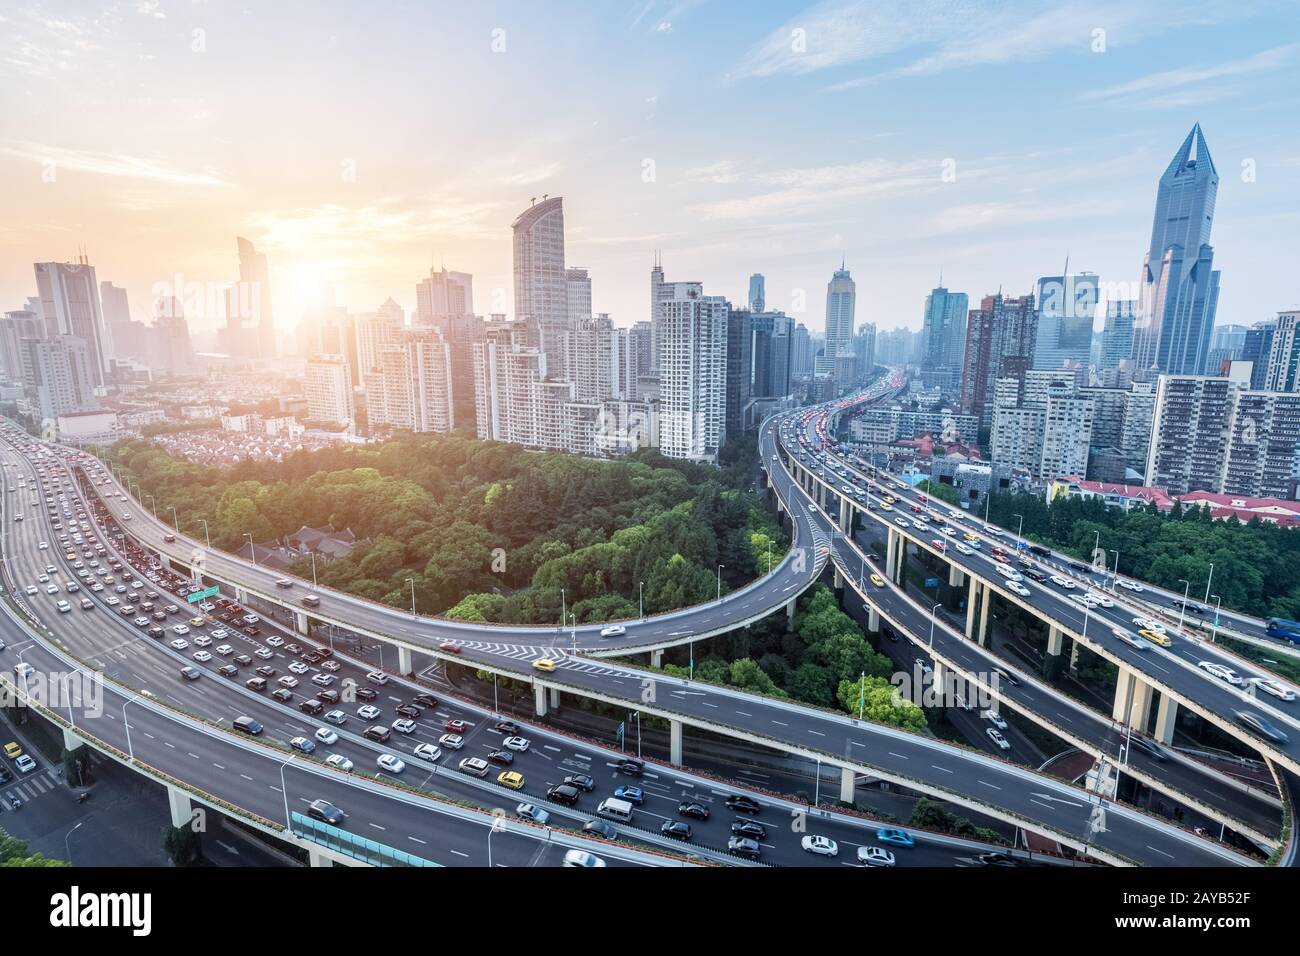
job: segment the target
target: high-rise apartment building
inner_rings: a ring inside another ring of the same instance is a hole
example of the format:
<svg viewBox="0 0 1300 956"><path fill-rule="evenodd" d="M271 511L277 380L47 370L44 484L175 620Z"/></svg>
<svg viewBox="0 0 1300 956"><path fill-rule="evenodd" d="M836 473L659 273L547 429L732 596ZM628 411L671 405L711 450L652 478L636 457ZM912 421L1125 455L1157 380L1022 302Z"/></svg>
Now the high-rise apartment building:
<svg viewBox="0 0 1300 956"><path fill-rule="evenodd" d="M362 377L377 366L379 353L388 346L395 343L404 325L402 310L390 298L379 310L369 313L363 313L353 316L353 325L356 342L355 351L359 373Z"/></svg>
<svg viewBox="0 0 1300 956"><path fill-rule="evenodd" d="M312 356L307 362L304 383L304 390L308 405L309 420L333 426L344 426L350 429L355 426L355 407L351 376L346 359L340 354L321 354Z"/></svg>
<svg viewBox="0 0 1300 956"><path fill-rule="evenodd" d="M968 297L966 293L951 292L940 284L927 295L923 319L921 367L926 371L950 368L960 370L963 360L968 310Z"/></svg>
<svg viewBox="0 0 1300 956"><path fill-rule="evenodd" d="M658 356L660 414L660 450L666 457L715 462L725 436L727 366L726 357L729 304L723 296L704 296L700 283L672 283L664 285L672 294L660 300Z"/></svg>
<svg viewBox="0 0 1300 956"><path fill-rule="evenodd" d="M102 388L106 383L107 364L99 290L94 269L83 256L75 263L43 262L34 265L42 316L47 328L45 338L52 340L59 336L72 336L81 340L86 350L93 388Z"/></svg>
<svg viewBox="0 0 1300 956"><path fill-rule="evenodd" d="M1155 368L1162 372L1180 375L1203 374L1215 319L1219 287L1219 272L1213 269L1213 250L1210 239L1219 179L1199 124L1191 130L1161 178L1158 186L1151 240L1140 276L1140 305L1139 326L1135 332L1134 357L1139 368Z"/></svg>
<svg viewBox="0 0 1300 956"><path fill-rule="evenodd" d="M542 351L547 355L549 373L554 377L563 376L564 354L562 334L570 325L568 280L565 265L564 220L561 197L544 197L541 202L535 202L512 223L513 241L514 304L516 317L528 323L535 332Z"/></svg>
<svg viewBox="0 0 1300 956"><path fill-rule="evenodd" d="M833 370L834 360L839 356L853 354L853 344L856 299L856 284L842 262L841 268L834 272L827 288L825 330L825 341L822 367L816 370L820 373L830 374Z"/></svg>
<svg viewBox="0 0 1300 956"><path fill-rule="evenodd" d="M99 406L95 393L94 362L89 345L77 335L59 335L51 339L26 339L21 343L28 353L24 365L30 375L25 384L31 409L43 419L50 419L71 413L96 410Z"/></svg>
<svg viewBox="0 0 1300 956"><path fill-rule="evenodd" d="M727 322L725 416L726 431L728 435L740 435L745 429L745 418L754 393L755 349L754 315L749 310L729 310Z"/></svg>
<svg viewBox="0 0 1300 956"><path fill-rule="evenodd" d="M437 329L415 328L398 332L391 341L380 349L373 368L364 376L368 418L371 427L389 427L421 432L447 433L454 425L451 348Z"/></svg>
<svg viewBox="0 0 1300 956"><path fill-rule="evenodd" d="M592 317L592 290L590 277L587 268L569 267L565 269L566 301L566 313L570 325Z"/></svg>
<svg viewBox="0 0 1300 956"><path fill-rule="evenodd" d="M1033 294L1017 298L1004 298L1000 292L982 299L980 308L969 312L961 386L961 411L979 418L982 428L991 426L994 384L998 379L1010 377L1023 381L1025 373L1032 366L1037 330L1037 311Z"/></svg>
<svg viewBox="0 0 1300 956"><path fill-rule="evenodd" d="M1267 391L1300 392L1300 310L1280 311L1273 329L1263 382L1263 389ZM1243 346L1245 336L1243 329ZM1252 382L1254 377L1252 368Z"/></svg>
<svg viewBox="0 0 1300 956"><path fill-rule="evenodd" d="M429 276L416 284L416 325L435 325L439 318L447 316L460 316L473 314L472 276L466 273L449 271L444 268L430 270Z"/></svg>

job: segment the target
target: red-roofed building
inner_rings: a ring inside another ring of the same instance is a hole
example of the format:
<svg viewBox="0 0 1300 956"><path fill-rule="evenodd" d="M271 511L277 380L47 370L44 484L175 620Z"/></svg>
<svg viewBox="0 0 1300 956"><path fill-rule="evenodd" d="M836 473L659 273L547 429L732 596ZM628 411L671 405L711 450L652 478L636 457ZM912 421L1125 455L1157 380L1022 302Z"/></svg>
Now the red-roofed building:
<svg viewBox="0 0 1300 956"><path fill-rule="evenodd" d="M1168 512L1179 506L1208 508L1213 518L1219 521L1234 517L1244 523L1256 519L1288 527L1300 524L1300 501L1267 497L1246 497L1195 490L1182 495L1170 495L1166 489L1138 485L1118 484L1087 480L1076 476L1066 476L1049 482L1047 494L1048 503L1065 498L1101 499L1106 506L1129 510L1154 503L1162 511Z"/></svg>
<svg viewBox="0 0 1300 956"><path fill-rule="evenodd" d="M1122 484L1088 480L1076 475L1055 478L1048 483L1047 500L1049 504L1060 498L1102 499L1108 507L1119 507L1126 511L1154 503L1163 510L1167 511L1173 508L1175 500L1165 489L1140 485Z"/></svg>
<svg viewBox="0 0 1300 956"><path fill-rule="evenodd" d="M1265 497L1260 498L1237 496L1200 491L1194 491L1178 497L1179 503L1185 506L1208 507L1216 520L1234 517L1243 522L1258 518L1262 521L1288 526L1300 524L1300 501Z"/></svg>

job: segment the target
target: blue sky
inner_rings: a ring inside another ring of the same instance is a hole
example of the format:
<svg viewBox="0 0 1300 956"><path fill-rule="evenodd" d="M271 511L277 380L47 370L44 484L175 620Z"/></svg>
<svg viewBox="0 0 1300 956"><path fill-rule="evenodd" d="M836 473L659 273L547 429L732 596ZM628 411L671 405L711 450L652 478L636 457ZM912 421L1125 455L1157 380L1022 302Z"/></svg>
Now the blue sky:
<svg viewBox="0 0 1300 956"><path fill-rule="evenodd" d="M647 317L647 269L660 248L669 279L696 279L740 302L750 271L768 275L768 302L821 329L826 282L843 254L858 283L858 321L918 328L924 296L943 267L946 284L975 298L1001 287L1018 294L1065 263L1099 273L1103 282L1135 282L1149 234L1156 180L1194 122L1201 122L1221 178L1213 243L1223 279L1219 322L1255 322L1299 301L1295 272L1300 176L1300 33L1294 2L1082 3L879 0L872 2L397 2L65 2L0 4L0 31L14 38L0 57L0 265L0 309L17 308L32 291L32 260L69 258L85 243L101 277L125 284L142 315L153 287L176 276L211 284L234 277L234 235L249 236L271 256L277 323L290 328L324 285L353 310L372 309L389 294L413 310L415 281L434 263L474 273L477 312L510 311L510 222L533 195L565 196L569 263L592 269L595 307L623 325Z"/></svg>

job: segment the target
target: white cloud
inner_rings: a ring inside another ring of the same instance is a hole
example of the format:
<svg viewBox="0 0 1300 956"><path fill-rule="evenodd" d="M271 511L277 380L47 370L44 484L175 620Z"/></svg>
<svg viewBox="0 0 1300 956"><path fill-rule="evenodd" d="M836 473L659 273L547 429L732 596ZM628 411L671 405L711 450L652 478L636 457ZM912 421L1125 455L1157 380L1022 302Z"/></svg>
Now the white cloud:
<svg viewBox="0 0 1300 956"><path fill-rule="evenodd" d="M1187 90L1210 82L1239 77L1280 68L1294 61L1296 53L1300 50L1300 44L1293 43L1264 50L1251 56L1203 67L1186 67L1153 73L1130 81L1081 94L1080 99L1086 101L1116 101L1141 104L1150 97L1179 91L1185 95L1161 97L1162 105L1183 105L1189 96L1195 100L1217 92L1222 93L1224 88Z"/></svg>
<svg viewBox="0 0 1300 956"><path fill-rule="evenodd" d="M95 175L151 180L177 185L222 186L229 185L213 170L198 171L186 170L168 165L164 160L117 153L100 152L29 143L16 142L0 147L0 153L40 164L53 163L56 173L67 170Z"/></svg>

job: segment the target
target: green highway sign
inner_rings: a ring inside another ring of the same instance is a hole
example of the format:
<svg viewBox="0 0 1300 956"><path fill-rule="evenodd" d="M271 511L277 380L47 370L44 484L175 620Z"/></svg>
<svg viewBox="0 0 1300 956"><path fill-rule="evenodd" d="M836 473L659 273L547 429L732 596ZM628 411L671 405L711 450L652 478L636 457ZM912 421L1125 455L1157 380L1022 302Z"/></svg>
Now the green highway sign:
<svg viewBox="0 0 1300 956"><path fill-rule="evenodd" d="M219 595L220 591L219 587L214 585L203 590L194 592L190 594L186 597L187 602L192 604L197 603L207 598Z"/></svg>

